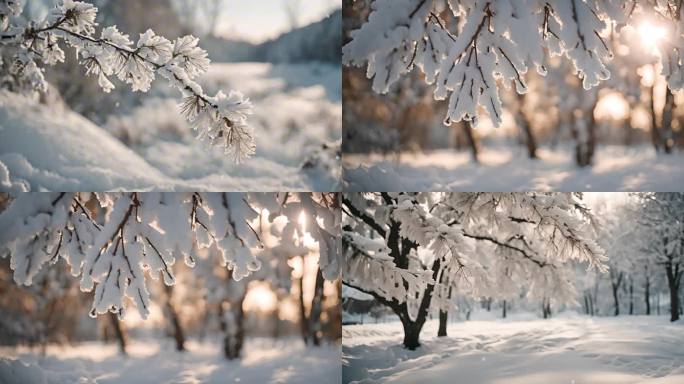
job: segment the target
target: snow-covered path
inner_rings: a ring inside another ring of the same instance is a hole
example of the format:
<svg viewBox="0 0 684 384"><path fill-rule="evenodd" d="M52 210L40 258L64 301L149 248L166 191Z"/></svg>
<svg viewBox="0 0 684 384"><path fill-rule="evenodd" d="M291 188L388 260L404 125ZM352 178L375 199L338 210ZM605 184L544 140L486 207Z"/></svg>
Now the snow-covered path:
<svg viewBox="0 0 684 384"><path fill-rule="evenodd" d="M403 336L400 322L345 326L343 330L343 382L375 382L416 383L446 382L470 384L547 384L556 383L579 384L665 384L684 383L684 323L670 324L666 317L624 316L617 318L593 318L568 316L546 320L510 321L474 321L449 324L447 338L437 338L437 321L426 323L421 336L422 347L415 351L407 351L400 346Z"/></svg>

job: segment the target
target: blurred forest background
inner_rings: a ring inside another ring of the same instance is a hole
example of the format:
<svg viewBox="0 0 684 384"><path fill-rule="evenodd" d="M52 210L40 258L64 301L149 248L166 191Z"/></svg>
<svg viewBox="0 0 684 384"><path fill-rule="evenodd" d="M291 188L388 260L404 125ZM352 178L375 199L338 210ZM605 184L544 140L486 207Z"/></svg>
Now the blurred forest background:
<svg viewBox="0 0 684 384"><path fill-rule="evenodd" d="M262 265L260 270L239 281L232 279L230 270L220 265L220 251L215 247L196 249L195 257L200 261L193 270L180 261L173 266L177 284L167 287L161 279L147 281L152 297L149 318L143 320L135 310L129 311L121 321L115 313L108 313L92 319L89 315L93 292L83 293L79 288L79 279L72 277L68 264L60 262L41 271L30 286L20 286L14 282L9 258L0 258L0 344L15 351L25 348L37 354L45 354L48 347L58 345L68 346L91 342L102 342L117 346L120 353L125 355L134 340L161 344L166 352L192 350L187 344L215 346L214 354L233 360L244 356L243 348L250 340L295 343L300 339L307 346L335 345L341 338L340 281L324 281L318 263L318 245L310 238L300 239L294 247L280 241L279 235L286 222L279 220L269 223L267 211L261 211L256 229L265 246L257 255ZM93 196L85 206L98 223L106 213ZM8 207L11 199L7 194L0 194L0 213ZM92 358L104 353L101 349Z"/></svg>
<svg viewBox="0 0 684 384"><path fill-rule="evenodd" d="M569 162L581 167L599 164L596 156L620 157L638 150L648 153L673 154L684 148L684 94L670 91L660 73L660 60L655 51L667 32L655 23L645 20L633 27L627 27L618 35L613 29L607 32L606 40L615 56L609 64L611 79L588 91L583 89L568 60L556 57L549 57L548 73L545 78L530 70L526 76L530 91L524 95L517 94L514 89L504 89L501 96L505 108L502 127L495 128L484 114L477 128L473 129L466 121L445 126L442 121L447 109L446 101L433 101L433 87L423 81L421 71L415 70L392 87L387 95L379 95L373 92L364 68L345 67L343 71L343 98L345 105L343 116L345 131L343 149L344 154L378 153L397 157L406 152L452 151L469 153L472 162L491 163L487 150L508 154L521 165L526 165L525 158L555 162L554 153L568 154ZM344 45L351 40L351 32L359 28L368 18L370 1L343 0ZM440 16L454 32L459 21L445 8Z"/></svg>

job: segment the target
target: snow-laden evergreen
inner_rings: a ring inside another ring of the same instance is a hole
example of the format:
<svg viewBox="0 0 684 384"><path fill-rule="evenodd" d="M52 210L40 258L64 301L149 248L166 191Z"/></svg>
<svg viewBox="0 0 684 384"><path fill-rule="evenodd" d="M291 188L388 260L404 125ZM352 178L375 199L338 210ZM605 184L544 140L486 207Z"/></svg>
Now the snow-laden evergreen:
<svg viewBox="0 0 684 384"><path fill-rule="evenodd" d="M179 257L190 267L196 266L196 250L211 247L217 253L216 262L230 270L232 279L241 280L262 267L256 255L262 247L262 240L253 226L262 210L268 210L270 222L281 217L288 219L280 238L288 245L296 233L304 237L303 229L295 224L305 215L309 223L306 231L318 244L320 253L319 264L324 277L332 280L339 276L341 263L339 240L340 216L336 194L286 193L97 193L27 193L18 195L0 215L0 256L9 257L16 283L29 286L41 270L63 259L71 268L72 276L79 277L81 290L95 292L90 316L111 312L122 318L130 300L144 319L149 313L150 294L146 282L147 275L157 280L160 275L167 286L175 284L173 265Z"/></svg>
<svg viewBox="0 0 684 384"><path fill-rule="evenodd" d="M0 5L0 52L3 58L10 60L6 63L7 71L3 75L3 87L22 92L45 92L48 86L43 74L43 66L64 62L66 54L63 47L73 48L88 75L97 77L98 83L104 92L110 92L115 86L110 78L115 77L129 85L133 91L147 92L158 74L182 94L183 100L180 107L184 116L198 132L198 137L216 145L221 145L238 163L255 153L254 135L251 127L246 124L252 107L250 101L237 91L230 91L227 95L220 91L212 96L206 94L195 79L207 70L210 62L206 52L198 46L198 39L191 35L183 36L171 41L151 30L141 33L136 42L115 26L105 26L98 33L96 19L98 10L94 5L80 1L62 0L43 21L27 21L18 17L24 6L17 0L1 0Z"/></svg>
<svg viewBox="0 0 684 384"><path fill-rule="evenodd" d="M499 90L500 85L508 87L513 83L518 93L523 94L529 90L524 76L531 68L545 76L548 56L561 56L572 62L572 70L582 81L583 88L588 91L611 76L608 66L613 54L608 42L610 35L621 31L623 27L645 17L653 18L666 27L669 35L657 49L663 65L662 73L673 91L684 88L684 73L682 56L684 51L682 4L676 1L562 0L549 1L535 0L373 0L368 20L357 30L351 33L352 40L343 47L343 60L346 65L367 66L367 76L373 79L373 90L385 94L394 83L417 67L422 71L426 82L434 85L434 98L438 100L449 99L445 124L465 120L476 126L481 107L497 127L502 123L502 103Z"/></svg>

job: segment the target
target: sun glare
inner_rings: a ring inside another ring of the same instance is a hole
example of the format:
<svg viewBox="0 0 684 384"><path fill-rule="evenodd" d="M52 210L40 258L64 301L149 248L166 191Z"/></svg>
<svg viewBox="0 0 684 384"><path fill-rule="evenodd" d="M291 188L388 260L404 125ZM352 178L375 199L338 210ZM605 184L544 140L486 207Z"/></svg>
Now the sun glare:
<svg viewBox="0 0 684 384"><path fill-rule="evenodd" d="M655 48L660 42L666 38L667 32L665 28L661 26L656 25L649 21L644 21L638 26L637 30L641 40L642 44L646 47L650 47Z"/></svg>
<svg viewBox="0 0 684 384"><path fill-rule="evenodd" d="M616 92L612 92L600 98L596 108L596 117L606 119L617 121L623 120L629 116L629 104L621 94Z"/></svg>
<svg viewBox="0 0 684 384"><path fill-rule="evenodd" d="M247 311L257 311L267 313L276 309L277 305L277 298L275 294L271 289L267 283L261 282L251 283L243 304L243 309Z"/></svg>

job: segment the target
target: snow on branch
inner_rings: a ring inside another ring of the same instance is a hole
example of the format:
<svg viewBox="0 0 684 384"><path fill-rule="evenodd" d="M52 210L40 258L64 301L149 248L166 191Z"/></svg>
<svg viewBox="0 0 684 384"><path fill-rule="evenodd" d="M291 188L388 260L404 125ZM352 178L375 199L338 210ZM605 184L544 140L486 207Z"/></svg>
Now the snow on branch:
<svg viewBox="0 0 684 384"><path fill-rule="evenodd" d="M522 290L536 298L552 292L559 302L573 303L575 299L575 291L568 262L572 260L584 263L600 271L606 271L604 252L596 243L591 213L582 203L579 195L564 193L382 193L378 194L352 194L345 196L345 222L343 242L345 248L346 268L343 274L344 280L352 285L377 294L387 300L407 304L410 318L415 318L417 311L411 311L421 300L427 286L434 286L431 307L447 310L453 305L451 298L454 292L480 297L508 297Z"/></svg>
<svg viewBox="0 0 684 384"><path fill-rule="evenodd" d="M449 99L445 124L463 120L476 124L483 109L497 127L502 123L502 104L499 94L500 86L509 87L511 81L520 95L528 91L524 76L532 66L541 76L546 74L545 62L548 56L563 56L572 62L575 74L581 79L585 89L590 89L611 76L606 64L613 55L607 43L607 36L631 21L647 14L660 15L660 22L670 25L671 36L659 48L663 63L663 74L672 90L684 88L684 41L681 2L637 0L628 2L611 0L373 0L368 20L359 29L351 32L352 40L343 47L343 61L346 65L367 66L367 77L373 79L373 90L385 94L394 83L417 67L421 69L428 84L434 84L434 98L438 100Z"/></svg>
<svg viewBox="0 0 684 384"><path fill-rule="evenodd" d="M230 91L227 95L220 91L214 96L207 95L195 79L208 69L210 62L205 51L198 46L198 39L192 36L184 36L171 41L148 30L140 35L136 42L113 26L103 27L98 35L96 28L97 7L81 1L63 0L51 12L45 21L38 22L32 21L25 24L9 25L10 16L17 16L22 8L15 0L0 0L0 45L16 47L9 71L11 75L30 86L30 90L45 91L48 87L43 75L42 65L52 65L65 60L64 45L74 48L87 75L97 77L98 83L104 92L110 92L115 86L110 78L115 77L129 85L133 91L147 92L157 75L167 79L170 85L180 91L183 98L181 109L183 115L198 133L198 138L220 146L239 163L255 153L254 131L247 124L247 116L252 113L252 106L249 100L237 91Z"/></svg>
<svg viewBox="0 0 684 384"><path fill-rule="evenodd" d="M398 268L390 255L390 250L381 239L371 239L350 231L344 231L342 237L346 250L346 261L343 274L345 282L365 291L371 292L389 302L400 304L405 303L410 297L414 297L424 290L428 284L433 284L431 272L417 269Z"/></svg>
<svg viewBox="0 0 684 384"><path fill-rule="evenodd" d="M324 277L329 280L333 280L340 276L343 262L342 257L340 234L341 215L339 197L338 193L285 193L281 213L288 217L297 219L290 220L283 229L283 238L292 239L295 233L301 238L307 233L318 243L319 258L319 266Z"/></svg>
<svg viewBox="0 0 684 384"><path fill-rule="evenodd" d="M0 256L9 256L15 282L28 286L43 267L63 259L70 265L73 277L80 276L81 290L89 292L94 290L91 316L111 312L123 317L129 301L134 303L143 319L149 314L150 296L146 282L147 275L157 280L161 274L165 285L174 285L173 265L180 256L190 268L195 266L194 250L213 247L220 254L219 263L232 271L231 276L238 281L261 268L256 256L263 246L259 235L253 226L264 208L272 212L271 220L284 215L291 222L296 222L301 212L305 212L315 225L311 236L320 243L322 268L325 277L332 280L339 276L340 263L338 243L339 214L334 214L335 208L322 202L334 197L297 194L296 201L284 201L274 194L218 193L128 193L106 194L71 193L24 193L14 198L8 208L0 214Z"/></svg>

